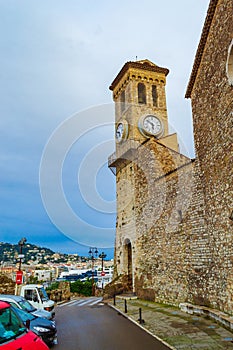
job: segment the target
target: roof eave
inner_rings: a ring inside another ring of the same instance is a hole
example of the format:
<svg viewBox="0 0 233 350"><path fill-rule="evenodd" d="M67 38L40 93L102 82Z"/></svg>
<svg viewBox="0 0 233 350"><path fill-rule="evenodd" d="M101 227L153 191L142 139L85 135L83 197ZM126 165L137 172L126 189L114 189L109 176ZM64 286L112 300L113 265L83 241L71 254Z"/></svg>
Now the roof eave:
<svg viewBox="0 0 233 350"><path fill-rule="evenodd" d="M156 72L165 74L165 76L167 76L169 72L169 69L157 66L152 66L148 64L144 64L138 63L136 60L135 62L129 61L130 62L126 62L118 74L109 87L110 90L113 90L116 86L117 84L124 75L129 68L135 68L143 70L155 71Z"/></svg>
<svg viewBox="0 0 233 350"><path fill-rule="evenodd" d="M191 98L191 94L194 86L198 70L200 65L204 50L207 39L212 21L213 19L218 0L210 0L210 2L204 24L200 40L198 46L194 61L194 62L191 74L187 88L185 96L185 98Z"/></svg>

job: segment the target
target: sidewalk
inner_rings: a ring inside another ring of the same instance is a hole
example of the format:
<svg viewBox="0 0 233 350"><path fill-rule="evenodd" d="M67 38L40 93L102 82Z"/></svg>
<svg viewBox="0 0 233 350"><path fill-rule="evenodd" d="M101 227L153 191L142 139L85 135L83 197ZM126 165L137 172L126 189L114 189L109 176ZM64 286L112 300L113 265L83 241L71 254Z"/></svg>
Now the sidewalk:
<svg viewBox="0 0 233 350"><path fill-rule="evenodd" d="M141 326L145 329L171 346L171 349L180 349L187 350L191 349L210 350L224 350L233 349L233 333L211 320L205 317L187 314L175 307L168 305L163 305L151 302L127 297L125 298L117 296L115 306L113 300L108 300L108 305L114 308ZM139 308L141 308L141 313L143 322L139 323ZM127 313L125 313L125 306L127 306Z"/></svg>

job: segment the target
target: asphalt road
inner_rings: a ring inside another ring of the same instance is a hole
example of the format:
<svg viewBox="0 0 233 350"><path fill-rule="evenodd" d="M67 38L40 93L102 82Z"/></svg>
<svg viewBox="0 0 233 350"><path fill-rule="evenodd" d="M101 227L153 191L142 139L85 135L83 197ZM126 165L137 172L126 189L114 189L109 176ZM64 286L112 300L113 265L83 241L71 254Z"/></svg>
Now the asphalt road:
<svg viewBox="0 0 233 350"><path fill-rule="evenodd" d="M56 307L56 321L58 332L58 344L53 347L53 350L139 350L166 350L170 349L163 344L134 324L103 303L96 303L98 299L85 300L81 301L73 302Z"/></svg>

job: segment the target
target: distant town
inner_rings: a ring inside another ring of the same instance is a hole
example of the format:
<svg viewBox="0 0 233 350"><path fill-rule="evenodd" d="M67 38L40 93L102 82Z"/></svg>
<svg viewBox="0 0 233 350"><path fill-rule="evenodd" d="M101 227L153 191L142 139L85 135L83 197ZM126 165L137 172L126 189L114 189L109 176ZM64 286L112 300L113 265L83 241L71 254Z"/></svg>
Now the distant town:
<svg viewBox="0 0 233 350"><path fill-rule="evenodd" d="M91 251L88 257L80 256L77 254L66 254L52 251L51 249L28 243L25 243L21 248L19 244L13 244L2 242L0 242L0 270L1 274L5 274L14 281L16 278L16 274L20 267L23 272L24 283L36 283L38 282L48 284L52 282L65 280L70 281L82 280L84 281L92 276L92 273L94 273L97 285L104 286L111 281L113 272L113 260L106 260L106 256L103 252Z"/></svg>
<svg viewBox="0 0 233 350"><path fill-rule="evenodd" d="M24 256L23 261L26 264L32 264L34 265L39 263L41 264L51 262L57 263L60 262L77 262L81 260L85 260L88 258L81 257L77 254L67 254L59 253L55 252L48 248L38 246L30 243L26 243L23 247L23 252ZM20 248L18 244L12 244L8 243L0 242L0 259L1 263L17 263L18 255L20 251Z"/></svg>

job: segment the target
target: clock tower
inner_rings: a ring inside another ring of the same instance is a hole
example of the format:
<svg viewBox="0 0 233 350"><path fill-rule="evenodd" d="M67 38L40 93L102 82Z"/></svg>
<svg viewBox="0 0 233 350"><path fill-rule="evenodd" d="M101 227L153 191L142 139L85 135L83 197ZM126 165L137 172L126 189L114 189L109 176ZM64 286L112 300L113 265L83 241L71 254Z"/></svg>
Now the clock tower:
<svg viewBox="0 0 233 350"><path fill-rule="evenodd" d="M116 230L115 255L116 276L125 276L129 288L134 290L134 278L136 263L138 230L136 218L140 208L138 194L135 190L137 186L135 182L139 171L140 166L137 161L139 152L148 142L158 143L175 152L179 152L179 148L176 134L169 135L165 88L166 84L166 78L169 72L168 68L162 68L149 61L148 59L132 62L127 62L122 68L111 84L110 88L113 92L113 99L115 103L115 130L116 150L114 154L109 157L109 167L116 176L117 214Z"/></svg>

